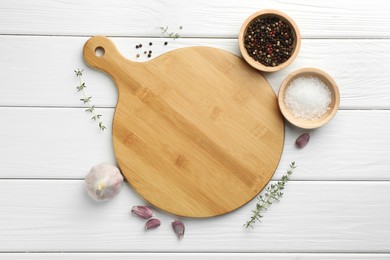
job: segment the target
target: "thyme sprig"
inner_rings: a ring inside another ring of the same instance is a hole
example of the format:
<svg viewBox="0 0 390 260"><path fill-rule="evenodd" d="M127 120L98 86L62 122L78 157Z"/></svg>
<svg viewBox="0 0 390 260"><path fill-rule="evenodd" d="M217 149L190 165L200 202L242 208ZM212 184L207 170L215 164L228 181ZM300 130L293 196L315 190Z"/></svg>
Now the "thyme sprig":
<svg viewBox="0 0 390 260"><path fill-rule="evenodd" d="M266 211L268 206L270 205L275 201L279 201L283 196L283 190L285 185L289 180L291 175L296 167L295 162L291 162L287 171L286 175L283 175L281 181L278 181L276 184L272 184L267 187L264 195L258 195L257 197L258 201L254 210L252 210L253 215L251 217L244 225L247 229L249 227L254 228L253 225L256 221L261 222L262 215L264 211Z"/></svg>
<svg viewBox="0 0 390 260"><path fill-rule="evenodd" d="M79 80L79 85L76 87L78 92L82 92L83 98L79 99L87 106L86 112L90 112L92 114L92 118L91 119L98 122L99 127L101 131L103 131L107 128L103 125L103 123L101 119L102 115L95 112L95 105L92 105L91 101L92 97L93 96L87 96L85 90L86 86L85 81L84 83L82 79L83 71L85 70L76 69L78 70L74 70L76 76Z"/></svg>
<svg viewBox="0 0 390 260"><path fill-rule="evenodd" d="M159 27L161 30L163 35L167 36L169 38L173 38L175 40L180 37L179 33L175 32L177 33L173 32L168 32L168 26L164 27ZM179 28L180 30L184 28L181 25Z"/></svg>

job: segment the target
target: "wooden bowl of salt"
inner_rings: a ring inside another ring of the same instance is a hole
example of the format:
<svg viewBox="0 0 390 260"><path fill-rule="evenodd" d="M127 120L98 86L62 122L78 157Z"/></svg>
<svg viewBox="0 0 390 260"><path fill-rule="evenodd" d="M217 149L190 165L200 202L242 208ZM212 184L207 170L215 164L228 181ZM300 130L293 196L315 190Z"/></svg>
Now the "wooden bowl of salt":
<svg viewBox="0 0 390 260"><path fill-rule="evenodd" d="M302 68L289 74L281 84L279 92L278 101L281 112L288 122L296 126L305 129L314 129L322 126L329 122L335 115L338 109L340 101L340 97L339 90L336 83L328 74L321 70L316 68Z"/></svg>

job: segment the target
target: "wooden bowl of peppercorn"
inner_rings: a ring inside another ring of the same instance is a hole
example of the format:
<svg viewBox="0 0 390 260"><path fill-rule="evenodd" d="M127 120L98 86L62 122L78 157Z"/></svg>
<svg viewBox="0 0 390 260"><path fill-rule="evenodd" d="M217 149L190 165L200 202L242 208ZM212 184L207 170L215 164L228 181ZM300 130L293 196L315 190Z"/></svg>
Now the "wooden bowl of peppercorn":
<svg viewBox="0 0 390 260"><path fill-rule="evenodd" d="M265 9L254 13L245 20L240 30L239 37L239 48L244 59L253 67L261 71L268 72L272 72L280 70L289 65L296 57L299 51L301 43L301 39L299 30L295 22L287 15L277 10Z"/></svg>

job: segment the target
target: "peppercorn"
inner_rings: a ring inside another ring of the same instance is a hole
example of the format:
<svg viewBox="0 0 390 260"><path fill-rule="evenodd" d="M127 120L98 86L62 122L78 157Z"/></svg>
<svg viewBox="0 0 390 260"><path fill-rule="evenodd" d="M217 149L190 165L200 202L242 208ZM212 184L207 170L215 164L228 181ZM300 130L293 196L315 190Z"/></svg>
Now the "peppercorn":
<svg viewBox="0 0 390 260"><path fill-rule="evenodd" d="M142 48L142 44L139 44L139 48Z"/></svg>
<svg viewBox="0 0 390 260"><path fill-rule="evenodd" d="M140 54L137 54L136 57L139 58L140 56Z"/></svg>
<svg viewBox="0 0 390 260"><path fill-rule="evenodd" d="M153 53L152 52L152 50L149 50L149 54Z"/></svg>
<svg viewBox="0 0 390 260"><path fill-rule="evenodd" d="M151 56L150 52L147 57L150 58Z"/></svg>
<svg viewBox="0 0 390 260"><path fill-rule="evenodd" d="M149 42L149 46L152 46L153 43L151 42Z"/></svg>
<svg viewBox="0 0 390 260"><path fill-rule="evenodd" d="M268 17L264 18L256 18L248 27L244 37L244 47L246 48L248 55L256 61L261 63L266 66L272 66L274 67L288 60L291 56L295 39L291 28L289 24L285 23L280 19L276 17Z"/></svg>
<svg viewBox="0 0 390 260"><path fill-rule="evenodd" d="M164 42L164 45L167 45L168 43L169 42Z"/></svg>

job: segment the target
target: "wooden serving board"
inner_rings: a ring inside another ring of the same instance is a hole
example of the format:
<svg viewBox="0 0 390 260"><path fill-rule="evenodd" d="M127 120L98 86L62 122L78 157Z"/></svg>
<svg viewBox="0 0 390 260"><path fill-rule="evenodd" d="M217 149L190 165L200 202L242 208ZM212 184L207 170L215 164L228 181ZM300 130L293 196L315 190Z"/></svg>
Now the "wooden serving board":
<svg viewBox="0 0 390 260"><path fill-rule="evenodd" d="M169 52L147 62L133 62L122 57L111 40L105 37L97 36L88 40L84 47L84 58L88 64L109 74L116 83L119 93L113 124L113 143L118 164L123 174L133 188L151 204L163 210L180 216L197 217L208 217L223 214L236 209L254 198L264 187L273 175L281 156L284 140L284 122L278 107L277 98L273 90L260 73L249 66L243 59L225 51L208 47L188 47ZM100 49L105 52L100 57L95 50Z"/></svg>

